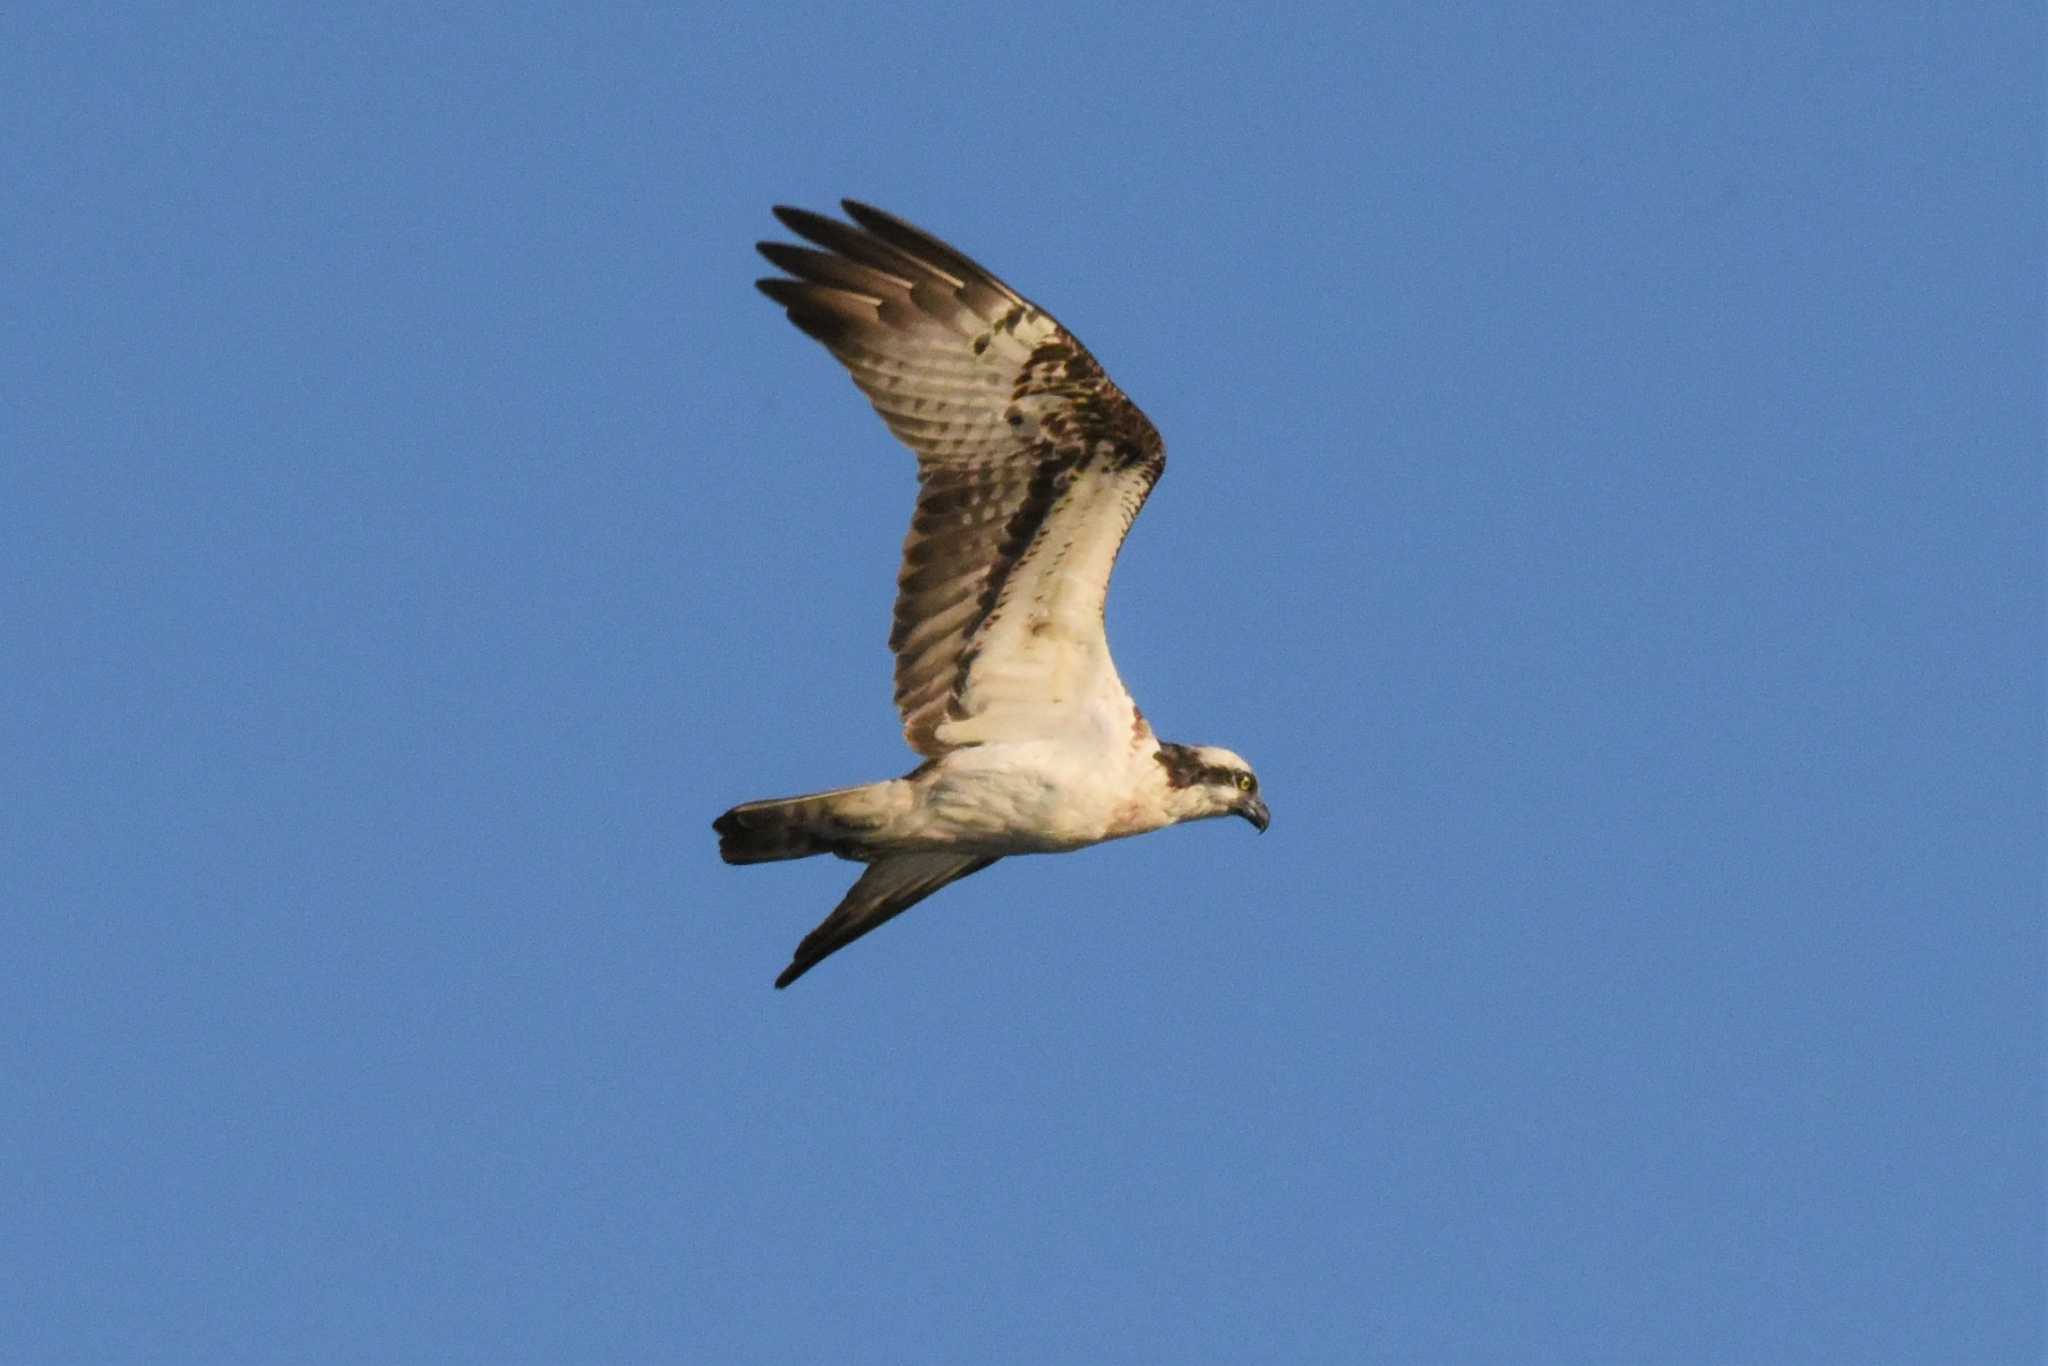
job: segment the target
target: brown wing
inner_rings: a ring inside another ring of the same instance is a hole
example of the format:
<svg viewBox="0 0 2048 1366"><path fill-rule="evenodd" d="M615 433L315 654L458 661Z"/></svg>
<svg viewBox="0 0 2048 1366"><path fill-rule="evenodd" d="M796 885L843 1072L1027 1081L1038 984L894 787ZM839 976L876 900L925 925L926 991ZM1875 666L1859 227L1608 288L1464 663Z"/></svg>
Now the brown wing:
<svg viewBox="0 0 2048 1366"><path fill-rule="evenodd" d="M993 857L939 853L893 855L870 864L829 917L802 940L787 968L775 979L775 988L783 989L827 957L947 885L984 869L997 860Z"/></svg>
<svg viewBox="0 0 2048 1366"><path fill-rule="evenodd" d="M904 550L891 644L896 657L895 694L910 746L928 757L985 737L995 723L963 725L1000 710L1009 728L1055 726L1050 710L1095 702L1127 703L1101 635L1102 603L1121 539L1165 466L1163 444L1150 422L1059 323L960 252L894 217L849 199L851 224L783 206L776 217L819 248L762 242L758 250L790 276L757 282L797 325L832 351L919 463L919 497Z"/></svg>

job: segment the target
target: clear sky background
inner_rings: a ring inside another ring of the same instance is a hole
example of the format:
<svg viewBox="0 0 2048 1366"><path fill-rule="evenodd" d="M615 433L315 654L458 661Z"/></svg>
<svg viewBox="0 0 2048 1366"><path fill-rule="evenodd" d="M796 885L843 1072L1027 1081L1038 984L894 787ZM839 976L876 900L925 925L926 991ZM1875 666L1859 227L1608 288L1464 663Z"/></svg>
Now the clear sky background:
<svg viewBox="0 0 2048 1366"><path fill-rule="evenodd" d="M0 1358L924 1360L2023 1361L2043 1340L2043 14L2035 5L1343 6L1307 9L399 7L11 7L0 23L0 519L0 955ZM723 867L708 822L728 804L904 772L884 641L913 468L834 364L752 289L775 201L825 208L846 193L892 208L979 257L1074 328L1166 434L1172 463L1124 556L1108 615L1122 673L1164 737L1231 745L1259 766L1275 825L1202 824L1061 859L1016 859L946 892L778 994L771 979L852 877L847 864Z"/></svg>

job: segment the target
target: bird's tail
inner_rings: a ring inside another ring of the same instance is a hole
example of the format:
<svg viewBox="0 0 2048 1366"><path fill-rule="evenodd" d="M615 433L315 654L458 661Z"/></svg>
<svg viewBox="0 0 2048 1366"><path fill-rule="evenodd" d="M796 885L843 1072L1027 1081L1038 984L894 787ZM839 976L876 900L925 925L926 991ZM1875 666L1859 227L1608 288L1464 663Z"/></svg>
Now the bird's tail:
<svg viewBox="0 0 2048 1366"><path fill-rule="evenodd" d="M887 821L900 803L900 779L791 798L763 800L739 804L716 819L713 826L720 839L720 856L730 864L747 864L800 858L827 853L856 858L868 838Z"/></svg>

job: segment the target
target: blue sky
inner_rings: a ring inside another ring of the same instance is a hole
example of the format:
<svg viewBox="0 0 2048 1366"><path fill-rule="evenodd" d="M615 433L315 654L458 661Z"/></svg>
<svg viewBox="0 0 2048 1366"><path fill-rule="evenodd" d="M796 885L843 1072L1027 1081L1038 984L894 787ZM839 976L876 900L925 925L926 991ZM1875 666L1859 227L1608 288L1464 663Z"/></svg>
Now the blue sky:
<svg viewBox="0 0 2048 1366"><path fill-rule="evenodd" d="M4 545L0 992L0 1358L33 1359L2027 1361L2043 1354L2043 19L2038 6L1414 6L1188 11L765 9L13 9L0 23ZM824 208L845 193L889 207L970 251L1074 328L1165 433L1173 463L1127 547L1108 615L1122 673L1164 737L1230 745L1259 767L1275 825L1202 824L1061 859L1017 859L951 889L778 994L769 982L851 877L842 863L725 868L708 824L728 804L905 771L883 642L913 468L832 363L751 289L772 202Z"/></svg>

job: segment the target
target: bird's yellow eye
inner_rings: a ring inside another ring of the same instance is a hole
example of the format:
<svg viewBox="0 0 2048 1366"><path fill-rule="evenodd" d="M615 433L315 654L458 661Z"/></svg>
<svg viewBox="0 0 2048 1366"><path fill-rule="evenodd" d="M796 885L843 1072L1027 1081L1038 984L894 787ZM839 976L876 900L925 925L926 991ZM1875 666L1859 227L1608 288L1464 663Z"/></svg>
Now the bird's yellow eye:
<svg viewBox="0 0 2048 1366"><path fill-rule="evenodd" d="M1236 779L1236 785L1240 791L1251 792L1255 785L1255 780L1249 773L1240 773Z"/></svg>

